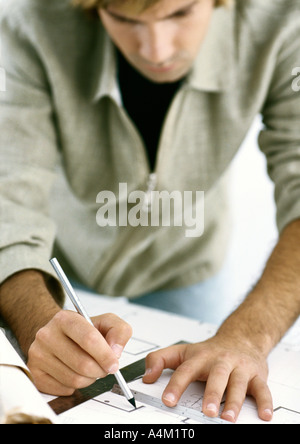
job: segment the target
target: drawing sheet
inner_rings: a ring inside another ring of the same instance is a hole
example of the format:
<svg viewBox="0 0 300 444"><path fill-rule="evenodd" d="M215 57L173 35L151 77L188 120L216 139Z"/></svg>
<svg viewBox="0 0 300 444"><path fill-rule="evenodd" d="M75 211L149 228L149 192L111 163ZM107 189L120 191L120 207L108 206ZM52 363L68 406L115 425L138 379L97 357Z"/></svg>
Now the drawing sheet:
<svg viewBox="0 0 300 444"><path fill-rule="evenodd" d="M43 398L32 383L29 370L8 341L3 331L0 328L0 423L18 423L24 421L35 423L42 423L47 422L52 423L56 423L57 419L55 415L48 405L44 402Z"/></svg>
<svg viewBox="0 0 300 444"><path fill-rule="evenodd" d="M146 357L148 353L181 341L192 342L199 342L207 339L215 333L216 327L179 316L131 304L125 298L121 299L104 298L84 293L79 294L91 317L106 312L114 312L128 322L133 328L133 337L126 348L120 361L120 368L124 367ZM153 398L155 405L138 402L136 411L129 405L125 398L113 390L68 411L59 416L62 423L91 424L184 424L206 423L208 420L196 421L192 418L180 415L175 409L162 410L159 405L163 391L171 376L172 372L167 370L156 384L150 385L144 384L141 378L129 384L132 389ZM269 385L273 395L275 412L273 422L265 423L258 418L255 402L251 398L247 398L237 423L244 424L300 424L300 321L272 353L269 360L270 370ZM195 382L188 389L180 401L180 406L191 408L201 411L202 401L205 387L205 383Z"/></svg>

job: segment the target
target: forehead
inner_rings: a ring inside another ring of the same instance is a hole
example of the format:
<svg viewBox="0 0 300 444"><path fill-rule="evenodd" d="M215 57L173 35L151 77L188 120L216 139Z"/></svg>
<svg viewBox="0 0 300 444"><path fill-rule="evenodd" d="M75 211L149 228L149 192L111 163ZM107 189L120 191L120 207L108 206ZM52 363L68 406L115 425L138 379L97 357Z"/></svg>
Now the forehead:
<svg viewBox="0 0 300 444"><path fill-rule="evenodd" d="M113 3L106 8L107 11L117 14L123 17L142 20L161 20L173 15L175 13L185 9L193 6L201 1L208 1L206 0L159 0L152 5L148 8L142 12L138 3L134 1L126 4L126 2L120 2L118 1Z"/></svg>

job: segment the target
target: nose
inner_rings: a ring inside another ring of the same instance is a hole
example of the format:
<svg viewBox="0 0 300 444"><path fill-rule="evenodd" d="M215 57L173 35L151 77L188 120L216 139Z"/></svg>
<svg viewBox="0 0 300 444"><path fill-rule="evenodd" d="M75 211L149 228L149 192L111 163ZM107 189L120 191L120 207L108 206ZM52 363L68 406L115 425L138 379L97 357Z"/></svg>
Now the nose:
<svg viewBox="0 0 300 444"><path fill-rule="evenodd" d="M140 35L139 55L147 62L154 65L162 65L173 57L174 53L175 53L174 38L171 27L164 23L155 23L155 24L146 26L141 30Z"/></svg>

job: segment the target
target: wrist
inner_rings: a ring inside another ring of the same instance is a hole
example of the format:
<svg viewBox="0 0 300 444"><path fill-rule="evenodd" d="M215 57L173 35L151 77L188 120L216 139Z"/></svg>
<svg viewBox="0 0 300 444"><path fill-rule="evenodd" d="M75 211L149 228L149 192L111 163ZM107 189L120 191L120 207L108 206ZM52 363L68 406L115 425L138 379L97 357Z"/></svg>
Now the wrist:
<svg viewBox="0 0 300 444"><path fill-rule="evenodd" d="M46 281L42 273L34 270L29 270L18 273L7 280L0 288L0 310L2 315L12 330L16 337L25 356L27 356L29 349L35 338L37 332L51 320L61 309L55 301L46 285Z"/></svg>
<svg viewBox="0 0 300 444"><path fill-rule="evenodd" d="M248 306L248 304L244 303L226 320L220 328L217 333L218 338L224 342L233 345L238 349L251 351L267 358L270 353L278 341L275 337L274 332L269 332L266 318L260 316L261 311L253 306Z"/></svg>

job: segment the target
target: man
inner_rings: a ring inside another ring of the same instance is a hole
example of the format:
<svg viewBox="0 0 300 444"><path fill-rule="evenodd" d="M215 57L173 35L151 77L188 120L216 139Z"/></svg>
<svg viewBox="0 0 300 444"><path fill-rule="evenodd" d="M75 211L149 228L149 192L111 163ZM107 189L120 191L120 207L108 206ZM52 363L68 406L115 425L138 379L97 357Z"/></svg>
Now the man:
<svg viewBox="0 0 300 444"><path fill-rule="evenodd" d="M269 421L273 413L272 398L267 385L269 353L299 316L300 310L300 219L300 95L291 87L295 79L291 74L300 63L300 1L238 0L232 6L211 0L77 1L89 14L60 0L46 5L40 0L17 0L8 10L2 0L1 32L4 64L7 77L6 93L1 96L0 166L1 250L1 273L0 310L20 341L39 390L65 396L118 368L117 360L130 336L130 327L111 314L94 319L96 329L90 328L79 316L60 310L61 293L48 263L55 237L60 257L74 278L102 293L114 296L125 295L131 298L160 289L183 287L207 279L220 269L227 243L229 222L226 201L227 169L257 113L263 113L265 128L260 137L260 144L268 159L270 174L275 183L280 238L260 281L241 306L221 326L216 336L203 343L171 347L149 355L144 383L154 383L165 367L177 369L162 397L167 406L174 406L190 382L197 379L207 381L203 410L207 416L217 417L223 394L228 389L222 418L235 423L247 393L255 398L260 418ZM205 216L203 236L187 237L185 226L130 226L121 211L124 203L119 184L127 184L128 191L144 190L146 210L152 190L205 192ZM95 199L102 190L118 197L119 223L110 223L116 209L107 208L106 224L97 218L99 206Z"/></svg>

